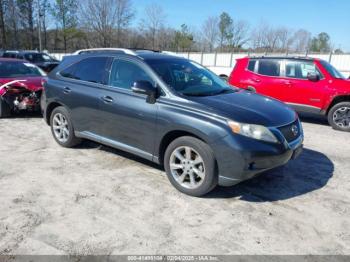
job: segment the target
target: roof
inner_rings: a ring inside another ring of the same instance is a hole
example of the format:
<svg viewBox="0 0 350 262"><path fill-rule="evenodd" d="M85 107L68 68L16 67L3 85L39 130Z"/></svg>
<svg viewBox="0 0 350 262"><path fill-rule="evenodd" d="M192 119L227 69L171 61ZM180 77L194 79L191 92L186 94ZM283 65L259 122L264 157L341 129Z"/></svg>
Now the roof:
<svg viewBox="0 0 350 262"><path fill-rule="evenodd" d="M287 56L250 56L246 58L257 59L283 59L300 60L305 60L310 61L317 60L317 58L315 58L304 56L291 56L285 55Z"/></svg>

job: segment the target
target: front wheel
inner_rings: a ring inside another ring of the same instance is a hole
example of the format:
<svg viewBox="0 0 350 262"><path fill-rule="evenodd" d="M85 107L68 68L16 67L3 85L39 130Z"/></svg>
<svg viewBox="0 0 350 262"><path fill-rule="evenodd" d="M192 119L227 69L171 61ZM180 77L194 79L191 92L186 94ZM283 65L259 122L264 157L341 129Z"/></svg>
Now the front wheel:
<svg viewBox="0 0 350 262"><path fill-rule="evenodd" d="M209 145L198 139L193 137L186 136L178 138L171 143L166 150L164 160L164 166L168 177L173 186L180 191L186 194L199 197L204 195L213 189L217 185L218 177L215 158Z"/></svg>
<svg viewBox="0 0 350 262"><path fill-rule="evenodd" d="M350 132L350 102L342 102L333 106L330 110L328 114L328 121L329 123L334 129L343 131Z"/></svg>
<svg viewBox="0 0 350 262"><path fill-rule="evenodd" d="M52 133L54 137L54 138L58 144L64 147L70 148L75 146L81 143L81 139L77 138L74 133L74 129L71 121L69 113L66 108L65 108L61 106L56 108L55 108L52 113L50 119L50 124Z"/></svg>

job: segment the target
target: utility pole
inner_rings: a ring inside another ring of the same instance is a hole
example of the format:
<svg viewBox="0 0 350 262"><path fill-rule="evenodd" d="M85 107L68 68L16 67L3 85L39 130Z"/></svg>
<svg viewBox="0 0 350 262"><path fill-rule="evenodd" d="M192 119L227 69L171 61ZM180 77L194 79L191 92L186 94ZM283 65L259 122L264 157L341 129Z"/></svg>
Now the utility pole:
<svg viewBox="0 0 350 262"><path fill-rule="evenodd" d="M40 0L37 0L38 14L38 32L39 48L39 52L43 51L42 50L41 34L41 20L40 5Z"/></svg>

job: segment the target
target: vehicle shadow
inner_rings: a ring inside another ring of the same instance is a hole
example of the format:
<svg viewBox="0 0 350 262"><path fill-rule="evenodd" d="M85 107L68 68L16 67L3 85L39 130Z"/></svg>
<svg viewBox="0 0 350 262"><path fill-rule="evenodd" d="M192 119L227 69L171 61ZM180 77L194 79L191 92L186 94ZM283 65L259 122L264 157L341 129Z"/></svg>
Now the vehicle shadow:
<svg viewBox="0 0 350 262"><path fill-rule="evenodd" d="M228 198L239 197L240 200L251 202L270 202L289 199L298 196L317 190L325 186L333 175L334 169L334 165L330 159L325 155L319 152L308 149L305 149L298 159L289 162L286 166L268 171L252 179L231 187L218 187L207 195L204 197L209 198Z"/></svg>
<svg viewBox="0 0 350 262"><path fill-rule="evenodd" d="M32 112L24 111L22 112L12 113L11 116L4 118L5 119L16 119L33 118L43 118L43 117L41 113L42 112Z"/></svg>
<svg viewBox="0 0 350 262"><path fill-rule="evenodd" d="M322 125L329 126L331 128L329 125L329 124L326 117L325 116L321 116L315 115L304 113L299 113L300 120L303 122L309 123Z"/></svg>

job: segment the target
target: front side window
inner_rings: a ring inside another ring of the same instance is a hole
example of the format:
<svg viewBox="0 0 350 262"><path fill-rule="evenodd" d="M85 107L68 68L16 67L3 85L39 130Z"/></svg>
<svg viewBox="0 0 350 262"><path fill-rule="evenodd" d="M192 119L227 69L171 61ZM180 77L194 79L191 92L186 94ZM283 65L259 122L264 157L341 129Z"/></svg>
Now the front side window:
<svg viewBox="0 0 350 262"><path fill-rule="evenodd" d="M216 95L224 93L234 92L235 90L213 73L204 67L192 61L180 59L155 59L146 61L150 66L163 81L166 84L177 92L189 96L207 96Z"/></svg>
<svg viewBox="0 0 350 262"><path fill-rule="evenodd" d="M285 70L286 77L292 78L303 79L307 79L308 75L311 74L316 74L320 76L321 78L321 74L318 70L315 64L311 61L297 61L290 60L286 61L286 66Z"/></svg>
<svg viewBox="0 0 350 262"><path fill-rule="evenodd" d="M60 75L64 77L90 82L94 83L105 84L105 80L107 72L106 69L108 58L106 57L90 57L92 58L87 58L77 63L72 65L64 70L60 72Z"/></svg>
<svg viewBox="0 0 350 262"><path fill-rule="evenodd" d="M29 63L17 62L0 62L0 77L6 78L23 77L31 77L44 76L46 75L41 69L34 65Z"/></svg>
<svg viewBox="0 0 350 262"><path fill-rule="evenodd" d="M151 77L147 74L145 70L143 69L138 65L132 62L124 60L115 60L113 63L110 76L109 85L115 87L117 87L125 89L131 89L135 81L148 81L152 83L154 83L154 82Z"/></svg>
<svg viewBox="0 0 350 262"><path fill-rule="evenodd" d="M262 75L271 76L280 76L280 61L275 59L261 59L259 62L259 64L258 73Z"/></svg>

